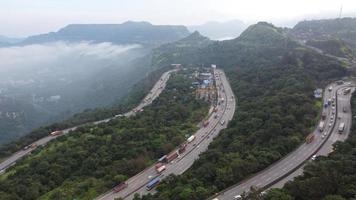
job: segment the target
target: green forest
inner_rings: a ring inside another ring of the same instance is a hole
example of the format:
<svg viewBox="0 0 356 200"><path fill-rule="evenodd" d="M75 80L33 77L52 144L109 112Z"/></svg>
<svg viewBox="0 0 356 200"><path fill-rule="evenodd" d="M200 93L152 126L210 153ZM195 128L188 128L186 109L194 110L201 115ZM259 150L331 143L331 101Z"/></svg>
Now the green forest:
<svg viewBox="0 0 356 200"><path fill-rule="evenodd" d="M207 114L209 106L204 102L195 99L194 89L190 88L192 80L182 73L178 73L170 78L164 91L158 99L141 113L131 118L124 117L113 120L106 124L101 124L97 126L89 125L79 128L69 135L63 136L43 147L38 148L29 156L19 162L0 177L0 199L18 200L47 199L91 199L108 190L119 183L134 175L148 166L161 156L169 152L185 140L186 135L190 135L197 129L197 125Z"/></svg>

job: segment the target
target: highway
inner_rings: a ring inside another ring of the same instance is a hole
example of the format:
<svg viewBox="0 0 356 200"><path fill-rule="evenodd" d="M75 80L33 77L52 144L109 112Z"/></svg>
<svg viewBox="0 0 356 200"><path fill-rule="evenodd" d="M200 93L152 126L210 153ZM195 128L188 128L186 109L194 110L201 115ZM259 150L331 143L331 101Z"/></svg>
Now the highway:
<svg viewBox="0 0 356 200"><path fill-rule="evenodd" d="M233 93L225 74L222 70L215 70L214 73L216 85L220 86L218 90L218 98L221 105L217 105L217 111L212 113L208 118L209 124L205 127L201 127L198 131L194 133L195 140L187 144L186 150L174 160L166 165L166 170L159 174L155 171L155 166L153 165L127 180L128 187L117 193L111 190L96 198L98 200L113 200L120 197L129 200L133 199L135 193L142 195L156 192L153 190L147 191L145 186L152 178L159 177L162 179L171 174L179 175L183 173L199 158L199 154L207 150L208 146L219 133L222 129L226 128L228 123L233 117L235 111L236 103Z"/></svg>
<svg viewBox="0 0 356 200"><path fill-rule="evenodd" d="M351 97L351 93L346 95L343 95L343 91L344 87L341 87L338 92L337 109L337 118L341 117L340 118L336 123L334 128L325 143L322 147L316 154L318 156L326 156L333 151L333 144L338 141L345 141L349 135L352 122L351 104L350 103ZM293 178L297 176L302 175L303 171L303 167L306 165L303 165L291 174L276 183L271 186L271 188L279 188L283 187L286 182L293 180ZM339 124L342 122L346 123L345 124L345 129L343 133L339 134L338 130ZM346 108L346 112L343 111L344 107Z"/></svg>
<svg viewBox="0 0 356 200"><path fill-rule="evenodd" d="M129 117L134 115L146 106L152 103L154 99L156 99L161 93L164 89L169 78L172 72L178 71L176 70L178 69L173 69L163 73L159 80L157 81L151 90L146 96L140 103L138 106L128 112L121 115L116 115L113 117L98 121L94 122L90 122L96 124L105 123L115 118L125 116L125 117ZM0 174L5 172L6 169L11 166L15 164L17 160L32 152L32 151L37 148L27 148L29 149L24 149L20 150L12 155L11 156L0 163ZM50 141L56 138L66 134L70 133L78 128L78 127L86 125L90 123L80 125L76 126L62 130L64 134L53 136L49 135L36 141L31 144L33 144L37 146L42 146L46 144Z"/></svg>
<svg viewBox="0 0 356 200"><path fill-rule="evenodd" d="M255 187L265 189L272 187L281 187L287 181L300 174L306 161L310 160L313 155L323 155L329 153L332 145L335 141L346 139L349 133L351 122L350 94L344 95L343 92L344 89L351 86L331 84L325 90L323 101L324 102L335 97L336 104L334 108L330 105L323 109L322 113L326 113L325 126L323 132L316 128L313 133L315 137L313 141L309 144L305 143L301 145L294 151L265 169L246 179L224 190L208 199L229 200L234 199L235 196L240 195L244 192L248 192L251 187ZM338 127L341 122L345 122L346 126L344 132L340 135L338 132ZM343 107L346 107L347 112L343 113ZM330 86L333 87L331 91L327 90ZM336 116L332 113L337 113Z"/></svg>

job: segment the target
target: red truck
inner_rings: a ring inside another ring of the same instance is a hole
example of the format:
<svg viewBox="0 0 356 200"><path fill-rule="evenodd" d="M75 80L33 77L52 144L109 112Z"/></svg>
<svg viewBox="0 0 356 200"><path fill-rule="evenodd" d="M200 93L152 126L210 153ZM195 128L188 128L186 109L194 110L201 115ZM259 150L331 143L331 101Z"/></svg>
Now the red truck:
<svg viewBox="0 0 356 200"><path fill-rule="evenodd" d="M168 155L167 154L166 161L167 163L171 162L173 160L178 157L178 155L177 151L174 151L174 152Z"/></svg>
<svg viewBox="0 0 356 200"><path fill-rule="evenodd" d="M127 188L128 184L126 183L120 183L120 184L114 187L113 189L114 193L120 192L121 191L126 188Z"/></svg>

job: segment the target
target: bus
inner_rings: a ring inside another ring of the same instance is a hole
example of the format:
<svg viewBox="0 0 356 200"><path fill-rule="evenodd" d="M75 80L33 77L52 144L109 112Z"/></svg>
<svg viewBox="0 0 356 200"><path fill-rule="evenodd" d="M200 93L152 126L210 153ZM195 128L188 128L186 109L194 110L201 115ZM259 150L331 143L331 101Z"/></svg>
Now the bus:
<svg viewBox="0 0 356 200"><path fill-rule="evenodd" d="M157 177L148 182L148 184L146 186L147 191L150 191L151 190L160 183L160 179L161 178Z"/></svg>
<svg viewBox="0 0 356 200"><path fill-rule="evenodd" d="M344 121L343 123L342 121L339 126L338 130L340 134L344 131L345 125Z"/></svg>

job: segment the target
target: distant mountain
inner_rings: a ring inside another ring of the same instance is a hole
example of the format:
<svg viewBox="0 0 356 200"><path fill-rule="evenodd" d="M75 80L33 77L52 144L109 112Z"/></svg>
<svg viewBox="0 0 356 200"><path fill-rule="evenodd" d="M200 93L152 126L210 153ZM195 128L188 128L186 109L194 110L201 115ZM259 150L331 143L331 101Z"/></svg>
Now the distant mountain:
<svg viewBox="0 0 356 200"><path fill-rule="evenodd" d="M2 43L3 44L13 44L18 43L24 40L24 38L16 38L8 37L0 35L0 47Z"/></svg>
<svg viewBox="0 0 356 200"><path fill-rule="evenodd" d="M191 32L195 31L199 31L202 35L209 37L211 39L215 40L219 40L230 39L238 37L247 27L247 24L243 23L242 21L236 20L231 20L233 21L221 22L217 22L213 21L205 23L205 24L193 26L189 26L188 28Z"/></svg>
<svg viewBox="0 0 356 200"><path fill-rule="evenodd" d="M291 30L291 34L300 39L306 40L317 39L321 39L325 40L326 39L335 38L340 39L344 41L353 48L356 49L356 18L343 18L341 19L332 19L318 20L304 21L300 22Z"/></svg>
<svg viewBox="0 0 356 200"><path fill-rule="evenodd" d="M147 22L137 22L130 21L120 24L75 24L69 25L61 29L57 32L53 32L29 37L22 44L45 43L58 41L77 42L83 41L104 42L110 42L116 44L131 44L154 45L161 44L178 40L190 34L187 28L183 26L157 25L153 25Z"/></svg>

